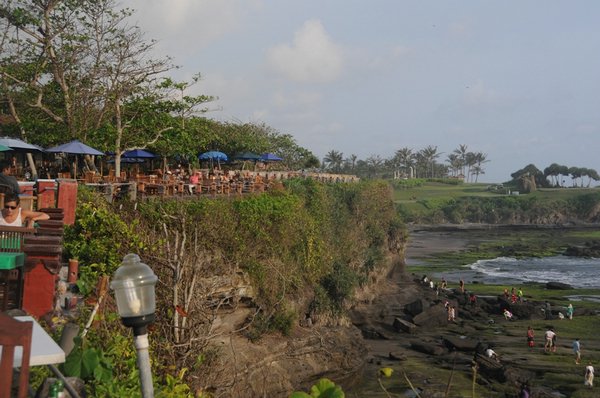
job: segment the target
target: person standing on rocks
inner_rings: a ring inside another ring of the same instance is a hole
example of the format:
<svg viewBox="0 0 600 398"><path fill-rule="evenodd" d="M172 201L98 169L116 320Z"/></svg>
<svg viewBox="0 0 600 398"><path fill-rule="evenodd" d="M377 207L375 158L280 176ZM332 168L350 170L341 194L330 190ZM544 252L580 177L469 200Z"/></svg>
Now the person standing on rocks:
<svg viewBox="0 0 600 398"><path fill-rule="evenodd" d="M545 310L544 308L545 314L545 319L547 320L551 320L552 318L551 305L547 300L545 303Z"/></svg>
<svg viewBox="0 0 600 398"><path fill-rule="evenodd" d="M552 348L553 341L555 337L555 332L550 328L548 328L544 335L545 339L544 352L549 352Z"/></svg>
<svg viewBox="0 0 600 398"><path fill-rule="evenodd" d="M523 303L524 299L523 291L522 288L519 288L518 293L517 292L518 298L520 303Z"/></svg>
<svg viewBox="0 0 600 398"><path fill-rule="evenodd" d="M450 305L448 308L448 321L451 322L455 322L456 315L456 311L454 306Z"/></svg>
<svg viewBox="0 0 600 398"><path fill-rule="evenodd" d="M576 364L580 364L581 355L580 354L580 345L579 338L576 338L572 345L573 351L575 355L575 362Z"/></svg>
<svg viewBox="0 0 600 398"><path fill-rule="evenodd" d="M459 286L462 294L463 293L464 295L465 289L465 283L463 279L461 278L459 282Z"/></svg>
<svg viewBox="0 0 600 398"><path fill-rule="evenodd" d="M531 326L528 326L527 335L527 342L530 349L531 350L534 346L535 345L534 340L534 331Z"/></svg>
<svg viewBox="0 0 600 398"><path fill-rule="evenodd" d="M584 385L589 387L591 388L593 387L594 371L594 367L593 367L591 362L589 362L585 369L585 380Z"/></svg>
<svg viewBox="0 0 600 398"><path fill-rule="evenodd" d="M573 315L574 309L572 304L570 303L567 308L566 312L567 316L568 319L571 320L573 319Z"/></svg>

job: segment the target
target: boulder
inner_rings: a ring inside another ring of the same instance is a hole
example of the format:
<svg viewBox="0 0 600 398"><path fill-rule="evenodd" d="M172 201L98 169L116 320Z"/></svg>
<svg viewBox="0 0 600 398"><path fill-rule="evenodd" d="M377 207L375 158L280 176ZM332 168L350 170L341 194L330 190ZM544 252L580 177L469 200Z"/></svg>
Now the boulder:
<svg viewBox="0 0 600 398"><path fill-rule="evenodd" d="M418 326L425 327L432 327L443 326L447 325L448 321L448 314L446 308L441 304L439 304L428 308L418 315L413 318L413 323Z"/></svg>
<svg viewBox="0 0 600 398"><path fill-rule="evenodd" d="M395 318L394 321L393 326L396 331L401 332L405 332L411 334L415 333L417 328L417 325L408 321L404 320L400 318Z"/></svg>
<svg viewBox="0 0 600 398"><path fill-rule="evenodd" d="M446 350L438 344L421 341L411 342L411 348L416 351L430 355L434 355L436 356L445 354Z"/></svg>
<svg viewBox="0 0 600 398"><path fill-rule="evenodd" d="M447 348L451 350L472 352L475 351L477 346L480 342L467 338L463 338L455 336L450 336L443 339L444 344Z"/></svg>
<svg viewBox="0 0 600 398"><path fill-rule="evenodd" d="M414 317L423 312L424 308L428 306L422 299L418 299L406 305L405 304L404 310L413 317Z"/></svg>

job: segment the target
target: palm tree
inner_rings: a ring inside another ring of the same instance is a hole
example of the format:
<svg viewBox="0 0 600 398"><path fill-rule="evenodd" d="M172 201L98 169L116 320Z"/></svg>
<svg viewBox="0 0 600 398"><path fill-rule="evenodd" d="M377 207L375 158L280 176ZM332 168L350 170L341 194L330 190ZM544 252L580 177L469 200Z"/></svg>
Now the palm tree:
<svg viewBox="0 0 600 398"><path fill-rule="evenodd" d="M343 153L335 150L330 150L323 159L323 163L327 166L326 167L334 172L339 173L340 170L343 163Z"/></svg>
<svg viewBox="0 0 600 398"><path fill-rule="evenodd" d="M395 161L398 165L404 169L406 176L410 177L414 177L410 170L413 169L414 171L415 159L415 155L411 149L407 147L405 147L396 151L394 157Z"/></svg>
<svg viewBox="0 0 600 398"><path fill-rule="evenodd" d="M475 152L475 167L473 168L473 172L475 175L475 182L479 181L478 180L478 177L480 174L484 174L484 170L482 166L483 162L484 163L490 162L487 159L487 155L481 152L477 152L476 154Z"/></svg>
<svg viewBox="0 0 600 398"><path fill-rule="evenodd" d="M419 152L427 166L430 171L430 177L433 178L434 176L434 165L435 161L442 153L438 153L437 146L430 145L423 149Z"/></svg>
<svg viewBox="0 0 600 398"><path fill-rule="evenodd" d="M345 161L348 166L349 164L350 169L353 170L355 169L358 158L356 154L351 154Z"/></svg>
<svg viewBox="0 0 600 398"><path fill-rule="evenodd" d="M463 166L463 164L462 160L459 156L459 155L455 153L452 153L447 156L447 162L449 165L451 172L451 176L456 177L458 177L460 171Z"/></svg>
<svg viewBox="0 0 600 398"><path fill-rule="evenodd" d="M459 158L462 162L461 168L462 166L463 170L463 175L466 180L467 173L465 169L466 165L466 161L468 150L467 151L468 148L466 144L460 144L458 148L454 150L454 152Z"/></svg>

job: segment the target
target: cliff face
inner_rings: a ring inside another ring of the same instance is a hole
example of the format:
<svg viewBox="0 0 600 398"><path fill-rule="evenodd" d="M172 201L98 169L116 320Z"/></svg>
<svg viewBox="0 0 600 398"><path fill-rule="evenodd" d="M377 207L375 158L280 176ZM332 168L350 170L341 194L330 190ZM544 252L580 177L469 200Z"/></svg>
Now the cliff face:
<svg viewBox="0 0 600 398"><path fill-rule="evenodd" d="M319 378L326 377L345 387L350 387L358 380L367 359L367 348L362 334L372 326L375 330L374 321L378 315L363 312L367 308L372 309L371 303L376 302L387 308L390 304L389 297L381 301L381 296L395 282L389 279L395 274L398 278L403 260L404 240L396 235L388 240L390 250L382 265L369 275L369 282L356 289L352 299L347 302L350 317L316 316L296 322L287 337L277 333L266 334L257 341L251 341L243 333L257 313L256 304L251 297L239 295L231 301L238 303L235 308L221 310L214 319L209 333L213 337L204 351L213 353L213 360L204 368L192 375L192 382L197 391L208 391L218 396L233 397L286 397L296 390L308 391ZM241 282L236 285L224 285L218 290L230 292L250 292L249 288L240 279L230 278L223 280ZM368 326L359 319L369 319Z"/></svg>
<svg viewBox="0 0 600 398"><path fill-rule="evenodd" d="M156 315L166 343L157 350L157 356L173 358L176 367L189 369L187 381L197 390L232 397L287 396L295 390L306 390L321 377L329 377L339 383L353 379L364 363L366 350L359 331L348 321L347 310L359 302L372 300L378 293L378 282L385 278L390 268L400 262L406 238L406 230L399 220L388 185L381 182L325 185L309 181L290 181L285 191L236 198L232 200L170 203L148 203L137 208L148 218L142 218L142 226L149 231L145 238L149 247L160 241L155 257L155 269L161 282L158 289L158 307L166 309Z"/></svg>

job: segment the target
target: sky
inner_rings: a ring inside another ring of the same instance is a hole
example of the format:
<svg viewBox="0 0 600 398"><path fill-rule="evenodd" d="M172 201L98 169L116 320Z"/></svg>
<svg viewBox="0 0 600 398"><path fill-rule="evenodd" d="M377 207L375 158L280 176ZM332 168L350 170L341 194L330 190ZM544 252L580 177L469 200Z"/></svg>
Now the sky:
<svg viewBox="0 0 600 398"><path fill-rule="evenodd" d="M460 0L125 0L120 4L137 10L130 22L140 26L148 39L157 39L155 51L158 56L170 55L179 67L170 73L176 80L187 80L199 72L203 78L189 93L217 96L207 117L223 121L262 123L291 136L321 159L332 149L362 159L375 155L388 159L404 146L417 151L429 145L438 147L441 162L463 143L470 151L486 153L488 161L479 182L502 182L510 179L510 174L533 162L541 171L552 163L600 170L600 0L561 1L551 0L516 1Z"/></svg>

